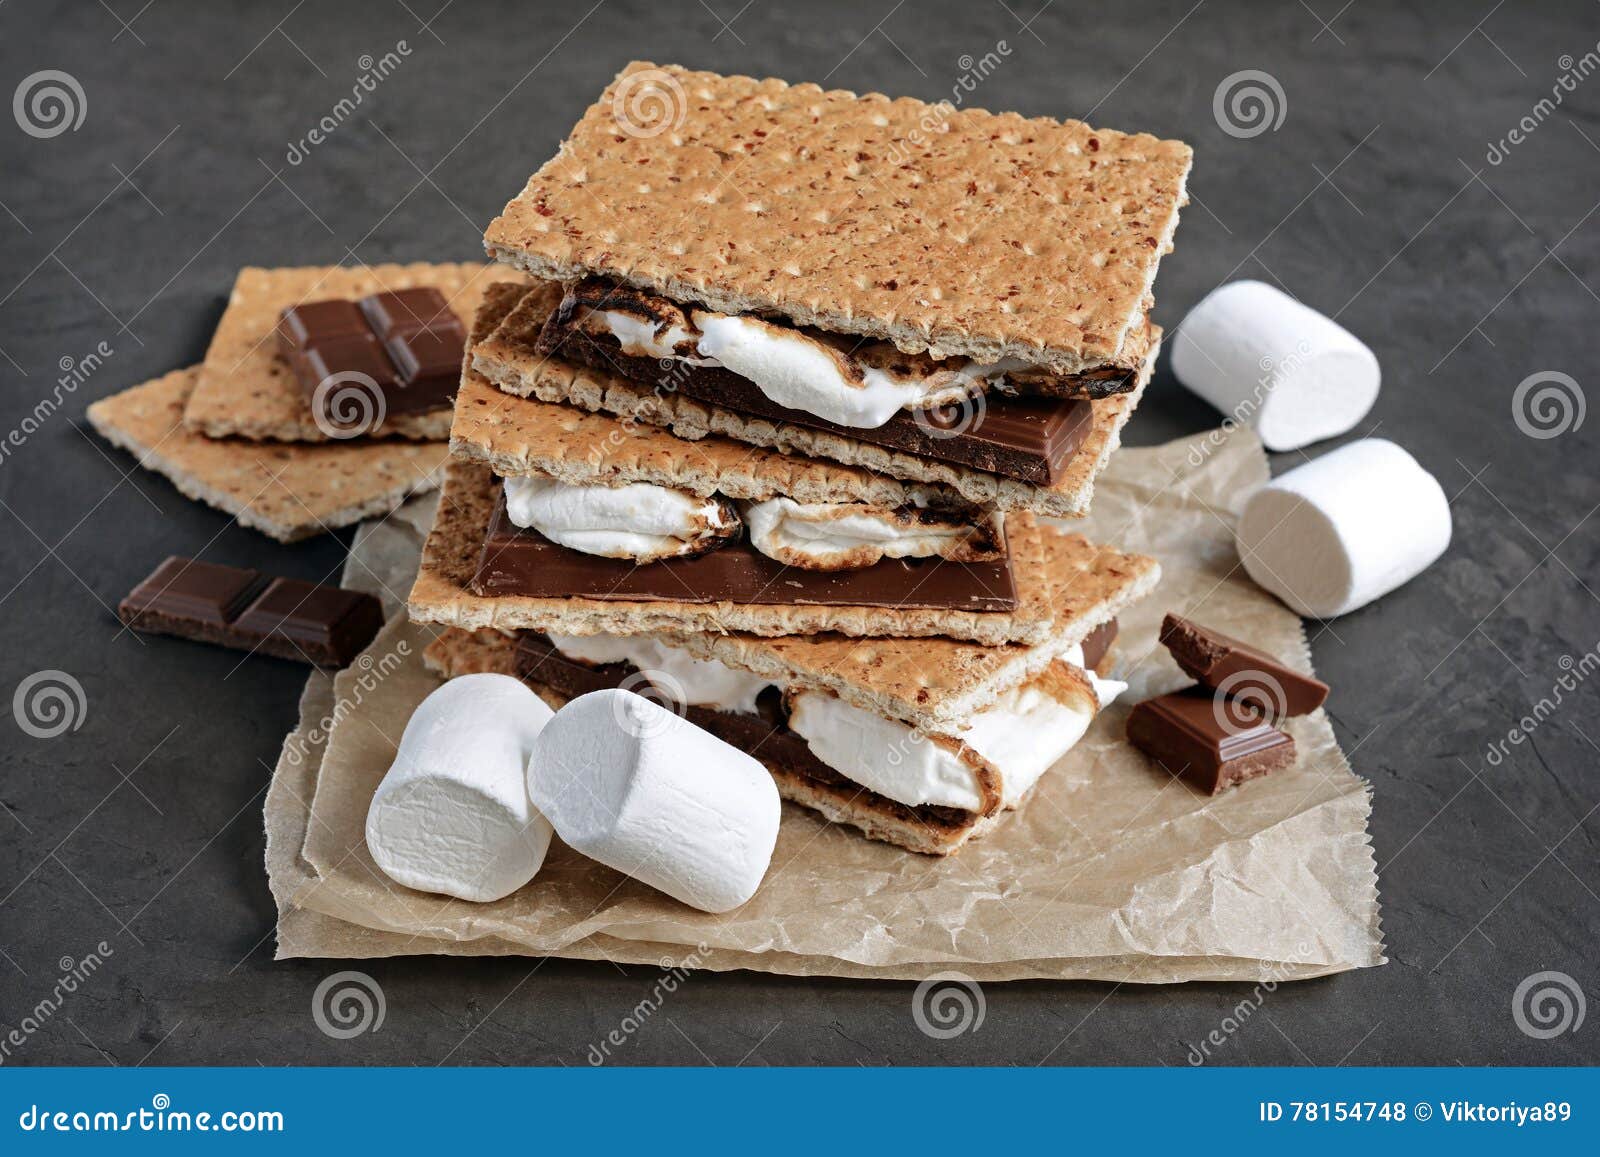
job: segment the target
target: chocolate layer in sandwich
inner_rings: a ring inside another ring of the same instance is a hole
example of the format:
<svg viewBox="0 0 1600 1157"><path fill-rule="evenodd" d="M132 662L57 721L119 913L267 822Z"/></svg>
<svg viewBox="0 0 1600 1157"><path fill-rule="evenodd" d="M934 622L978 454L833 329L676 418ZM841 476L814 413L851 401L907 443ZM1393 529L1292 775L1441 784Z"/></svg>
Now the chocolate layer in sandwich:
<svg viewBox="0 0 1600 1157"><path fill-rule="evenodd" d="M868 801L874 810L905 820L912 820L942 831L958 831L968 827L977 819L975 813L952 807L929 805L912 807L884 797L848 779L819 761L803 738L788 728L782 693L770 687L757 700L757 714L719 710L696 706L677 708L691 722L742 751L817 784L844 800ZM625 662L600 665L585 664L563 656L543 633L525 632L519 638L515 659L517 676L534 687L543 687L567 698L620 686L666 703L666 694L652 687L633 665Z"/></svg>
<svg viewBox="0 0 1600 1157"><path fill-rule="evenodd" d="M681 361L663 361L624 353L618 340L611 335L590 333L577 327L578 311L584 307L571 295L548 317L535 347L541 356L555 356L619 374L646 385L659 385L695 400L768 421L803 426L914 455L1042 485L1055 483L1094 427L1092 406L1083 399L1031 396L995 390L917 411L901 410L880 426L868 428L846 426L771 401L754 382L719 366L701 366Z"/></svg>
<svg viewBox="0 0 1600 1157"><path fill-rule="evenodd" d="M937 558L885 560L867 568L840 571L807 570L789 566L759 553L742 537L697 557L671 558L644 564L581 553L558 545L533 530L519 527L509 518L502 491L489 523L470 590L481 596L577 597L634 601L657 600L684 603L728 602L745 604L947 608L975 612L1012 612L1018 603L1008 558L992 562L955 562Z"/></svg>

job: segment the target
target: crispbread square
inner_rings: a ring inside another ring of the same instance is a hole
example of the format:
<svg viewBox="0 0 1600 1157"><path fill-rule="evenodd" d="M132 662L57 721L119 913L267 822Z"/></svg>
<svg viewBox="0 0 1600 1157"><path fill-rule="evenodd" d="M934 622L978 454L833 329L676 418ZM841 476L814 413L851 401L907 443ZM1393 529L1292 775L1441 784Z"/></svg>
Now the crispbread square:
<svg viewBox="0 0 1600 1157"><path fill-rule="evenodd" d="M344 441L323 445L266 444L241 439L217 440L192 432L181 419L199 373L199 366L174 372L93 403L86 413L91 424L107 441L139 457L139 465L168 477L183 494L231 514L241 524L284 542L295 541L391 511L412 495L436 488L449 454L445 445L434 443Z"/></svg>
<svg viewBox="0 0 1600 1157"><path fill-rule="evenodd" d="M283 309L303 302L337 298L355 299L381 291L431 286L441 290L464 325L469 324L488 285L515 276L503 267L478 263L453 264L346 266L241 269L208 351L183 420L193 430L211 436L306 442L333 441L317 426L297 378L278 354L275 328ZM449 437L450 410L388 417L371 435L443 442Z"/></svg>
<svg viewBox="0 0 1600 1157"><path fill-rule="evenodd" d="M670 631L741 632L764 636L834 632L851 636L947 636L997 644L1014 640L1037 640L1053 631L1051 591L1046 586L1042 545L1045 530L1027 514L1008 518L1006 530L1018 605L1011 613L975 612L934 608L747 604L476 595L469 588L500 484L489 469L478 463L454 460L448 465L438 515L424 548L421 568L407 604L412 620L478 630L491 627L503 630L534 629L572 635L611 634L631 635Z"/></svg>
<svg viewBox="0 0 1600 1157"><path fill-rule="evenodd" d="M1010 808L986 817L974 812L963 822L930 823L860 786L847 783L822 783L798 774L753 752L773 777L781 797L819 812L827 821L856 827L870 838L924 854L947 855L958 851L968 840L983 834L1007 815ZM496 673L516 677L516 638L494 631L474 632L447 627L423 652L424 664L445 680L474 673ZM568 699L549 687L535 686L535 691L553 710L562 707Z"/></svg>
<svg viewBox="0 0 1600 1157"><path fill-rule="evenodd" d="M1181 142L1095 129L1085 124L868 95L634 62L619 75L485 234L489 254L542 277L566 280L594 274L723 311L777 314L822 329L891 340L902 349L994 361L1013 356L1064 374L1106 362L1136 363L1123 346L1146 307L1160 258L1171 246L1193 151Z"/></svg>
<svg viewBox="0 0 1600 1157"><path fill-rule="evenodd" d="M539 353L534 344L545 319L559 302L559 289L548 282L527 293L487 338L473 342L469 355L473 369L508 394L618 415L631 428L641 423L666 427L680 438L698 442L716 434L802 458L827 459L862 469L869 476L938 486L967 502L1063 517L1081 517L1089 510L1095 479L1120 443L1121 431L1141 398L1160 351L1160 328L1154 327L1134 390L1092 403L1094 427L1057 482L1047 487L881 447L836 434L743 415L615 374ZM473 438L459 437L464 452L491 461L484 449L488 430L480 423ZM865 488L872 483L839 475L834 480ZM507 463L514 464L518 456L510 452Z"/></svg>

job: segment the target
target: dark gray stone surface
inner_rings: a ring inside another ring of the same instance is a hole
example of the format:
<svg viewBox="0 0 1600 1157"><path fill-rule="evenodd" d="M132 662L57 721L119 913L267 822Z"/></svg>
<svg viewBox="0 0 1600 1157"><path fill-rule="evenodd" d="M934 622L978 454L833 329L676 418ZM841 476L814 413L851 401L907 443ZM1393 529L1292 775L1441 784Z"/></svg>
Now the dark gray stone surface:
<svg viewBox="0 0 1600 1157"><path fill-rule="evenodd" d="M4 1056L9 1063L584 1063L588 1045L618 1023L655 984L654 970L561 962L398 959L364 964L388 996L383 1030L343 1042L323 1036L310 1017L311 991L335 964L271 962L272 910L262 870L261 795L305 672L288 664L118 633L109 608L160 556L178 551L320 579L338 569L345 543L332 538L282 548L183 498L84 431L89 400L199 359L238 265L473 258L483 227L622 63L634 56L938 99L971 58L1009 47L975 103L1181 137L1195 144L1194 200L1160 278L1158 318L1170 327L1213 284L1246 275L1275 281L1364 336L1382 359L1386 389L1366 427L1409 447L1452 496L1457 541L1437 567L1377 605L1312 631L1341 741L1373 788L1388 966L1275 990L1212 1054L1214 1063L1576 1063L1600 1056L1600 1018L1548 1041L1518 1030L1511 999L1525 976L1554 969L1598 999L1600 679L1580 684L1497 763L1489 750L1600 643L1597 420L1544 440L1513 422L1512 391L1532 373L1559 370L1590 389L1599 345L1600 78L1581 83L1547 114L1534 107L1600 38L1593 4L1449 5L1219 3L845 2L481 4L397 3L11 3L0 8L0 96L42 68L70 72L88 102L81 128L44 140L0 124L0 429L26 433L0 460L0 693L44 668L70 672L87 694L81 727L49 741L0 721L0 1026L19 1028L55 987L61 962L110 944L106 967ZM628 1063L1113 1063L1178 1065L1251 991L1231 985L990 984L983 1028L946 1043L925 1038L910 1018L911 986L734 975L697 975L615 1055ZM1281 127L1246 140L1224 134L1212 112L1219 83L1246 68L1271 73L1287 105ZM411 56L298 166L285 153L352 88L362 58L405 40ZM1163 373L1129 431L1135 445L1203 429L1219 419ZM58 366L107 342L114 353L77 389L57 390ZM1485 154L1526 116L1536 127L1496 165Z"/></svg>

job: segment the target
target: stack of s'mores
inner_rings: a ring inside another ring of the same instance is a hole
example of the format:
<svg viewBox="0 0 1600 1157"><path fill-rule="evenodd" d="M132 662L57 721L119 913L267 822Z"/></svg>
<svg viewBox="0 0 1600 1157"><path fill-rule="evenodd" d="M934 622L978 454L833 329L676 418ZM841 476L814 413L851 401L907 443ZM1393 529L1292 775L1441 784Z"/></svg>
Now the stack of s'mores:
<svg viewBox="0 0 1600 1157"><path fill-rule="evenodd" d="M623 686L678 705L693 721L765 762L785 797L903 848L948 854L1016 808L1122 687L1108 676L1117 613L1156 585L1156 562L1048 525L1042 516L1080 516L1152 371L1161 335L1148 318L1158 260L1170 249L1192 154L1184 144L1063 123L635 63L622 73L486 233L488 251L532 280L491 286L469 332L442 503L409 604L413 619L448 626L428 654L439 672L512 671L555 702L599 688ZM653 107L666 120L640 124L634 114Z"/></svg>

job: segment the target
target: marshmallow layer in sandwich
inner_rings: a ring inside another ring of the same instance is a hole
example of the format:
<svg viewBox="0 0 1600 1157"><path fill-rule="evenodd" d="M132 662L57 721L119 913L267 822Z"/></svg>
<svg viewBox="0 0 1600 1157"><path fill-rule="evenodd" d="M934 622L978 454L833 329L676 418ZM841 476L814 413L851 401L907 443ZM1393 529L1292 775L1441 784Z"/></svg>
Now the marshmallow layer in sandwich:
<svg viewBox="0 0 1600 1157"><path fill-rule="evenodd" d="M668 361L627 354L558 324L564 297L561 286L543 283L510 291L511 309L495 308L496 325L475 330L469 353L471 370L503 393L535 403L561 403L622 420L612 446L642 427L657 426L705 447L703 455L688 455L699 472L745 475L754 446L779 451L778 457L810 459L832 469L809 480L834 495L933 493L942 504L990 504L1002 510L1020 509L1074 517L1087 512L1095 479L1115 448L1153 370L1161 336L1156 328L1140 339L1138 363L1127 373L1126 390L1094 401L1030 396L997 389L949 402L933 409L901 410L879 427L849 427L780 405L723 367ZM536 423L558 422L549 407L516 409L465 385L458 399L452 445L470 456L514 460L522 443L535 453L555 440L530 432Z"/></svg>
<svg viewBox="0 0 1600 1157"><path fill-rule="evenodd" d="M553 706L593 691L618 687L654 700L765 764L783 796L875 837L915 851L946 855L997 822L1005 811L1022 805L1041 776L1078 741L1095 716L1125 685L1096 675L1090 660L1106 665L1104 653L1116 631L1113 620L1090 634L1088 659L1083 644L1073 645L1024 683L1004 691L964 722L930 730L850 704L828 691L797 686L785 693L775 679L693 656L675 644L651 637L574 638L527 632L516 638L495 632L445 631L425 654L430 667L448 677L489 669L521 677Z"/></svg>

